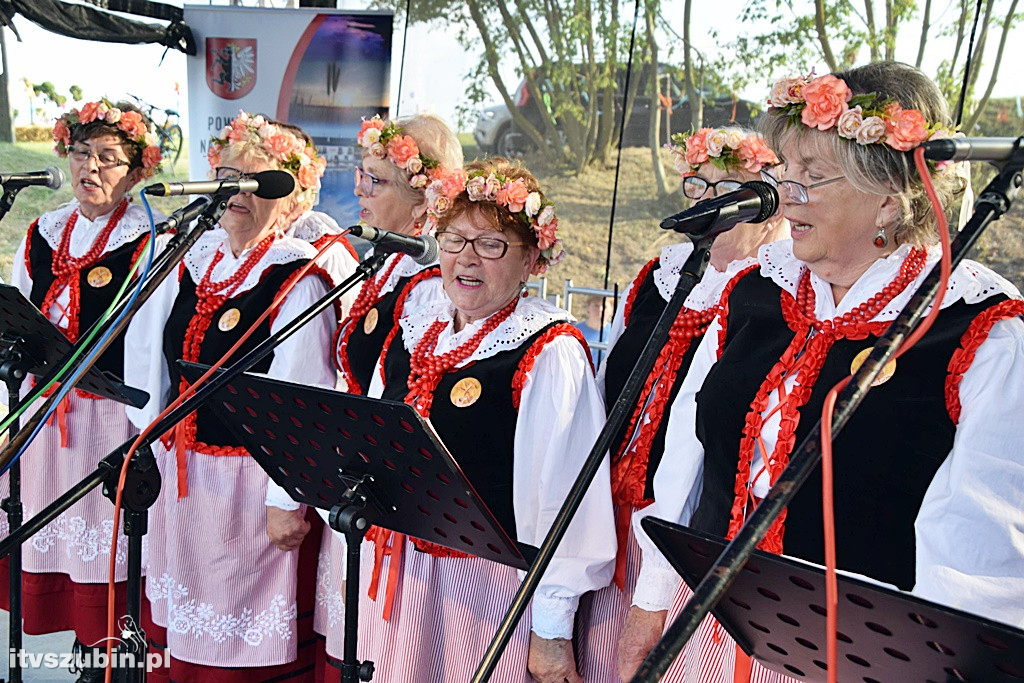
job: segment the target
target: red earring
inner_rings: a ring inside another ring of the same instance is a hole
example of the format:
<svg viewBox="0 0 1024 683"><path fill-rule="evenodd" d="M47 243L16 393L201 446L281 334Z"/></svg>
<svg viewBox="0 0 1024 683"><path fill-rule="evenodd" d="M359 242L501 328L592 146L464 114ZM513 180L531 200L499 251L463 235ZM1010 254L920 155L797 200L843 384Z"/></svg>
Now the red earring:
<svg viewBox="0 0 1024 683"><path fill-rule="evenodd" d="M888 243L888 239L885 232L885 226L880 227L878 231L874 237L873 242L874 246L881 249L886 247Z"/></svg>

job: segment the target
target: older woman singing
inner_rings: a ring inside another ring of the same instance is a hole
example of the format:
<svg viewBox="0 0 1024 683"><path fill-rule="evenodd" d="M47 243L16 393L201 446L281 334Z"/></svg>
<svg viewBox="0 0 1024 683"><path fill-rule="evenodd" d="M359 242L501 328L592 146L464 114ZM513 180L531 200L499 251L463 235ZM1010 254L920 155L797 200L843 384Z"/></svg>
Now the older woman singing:
<svg viewBox="0 0 1024 683"><path fill-rule="evenodd" d="M939 258L934 218L909 151L930 137L949 135L947 104L934 84L918 70L895 62L881 62L830 75L782 80L773 90L763 130L782 160L782 168L764 177L778 185L793 239L762 247L758 268L737 280L695 356L689 374L672 407L666 438L676 456L663 461L654 481L656 515L730 538L787 465L792 450L815 424L828 389L855 370ZM834 506L838 566L930 599L1015 625L1024 625L1024 511L1021 507L1024 380L1024 303L1009 282L976 263L965 261L953 272L934 325L922 339L883 373L834 444ZM823 564L822 477L813 473L762 542L763 549ZM709 619L691 642L685 657L666 680L730 681L740 669L763 681L776 675L745 662ZM949 205L957 180L944 169L929 173L940 197ZM644 547L642 576L670 572L653 549Z"/></svg>

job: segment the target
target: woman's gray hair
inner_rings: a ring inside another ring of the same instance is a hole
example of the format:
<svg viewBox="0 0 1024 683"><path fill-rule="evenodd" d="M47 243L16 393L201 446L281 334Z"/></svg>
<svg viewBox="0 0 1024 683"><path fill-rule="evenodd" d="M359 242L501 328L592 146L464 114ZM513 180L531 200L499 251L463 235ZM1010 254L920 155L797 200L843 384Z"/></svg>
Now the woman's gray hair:
<svg viewBox="0 0 1024 683"><path fill-rule="evenodd" d="M782 152L784 141L797 136L810 155L834 159L844 175L855 188L864 192L898 198L903 209L891 227L895 244L927 245L937 241L936 219L913 160L912 152L902 152L884 144L863 145L840 137L834 130L822 131L801 125L793 125L787 115L778 109L769 109L759 120L760 131L785 164ZM874 93L881 99L891 98L903 108L919 110L930 124L952 127L948 106L945 99L934 83L918 69L899 62L881 61L833 74L846 83L854 95ZM953 174L932 171L931 178L937 195L944 207L947 219L952 219L953 199L964 190L964 182Z"/></svg>

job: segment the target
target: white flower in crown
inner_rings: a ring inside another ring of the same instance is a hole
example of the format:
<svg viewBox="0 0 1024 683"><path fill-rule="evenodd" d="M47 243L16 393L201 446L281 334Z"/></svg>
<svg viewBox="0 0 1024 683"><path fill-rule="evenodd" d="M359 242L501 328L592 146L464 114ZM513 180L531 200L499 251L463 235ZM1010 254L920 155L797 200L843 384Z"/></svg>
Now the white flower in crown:
<svg viewBox="0 0 1024 683"><path fill-rule="evenodd" d="M874 144L884 139L886 132L886 124L885 120L877 116L870 116L863 119L857 133L856 141L860 144Z"/></svg>
<svg viewBox="0 0 1024 683"><path fill-rule="evenodd" d="M542 200L540 194L537 192L531 192L527 197L525 204L525 210L528 216L531 218L536 217L542 206Z"/></svg>
<svg viewBox="0 0 1024 683"><path fill-rule="evenodd" d="M860 128L863 122L862 106L858 106L848 109L844 113L839 116L837 123L837 131L840 136L850 139L856 139Z"/></svg>
<svg viewBox="0 0 1024 683"><path fill-rule="evenodd" d="M724 129L717 129L707 136L706 145L707 152L709 156L716 157L720 157L725 147L727 135Z"/></svg>

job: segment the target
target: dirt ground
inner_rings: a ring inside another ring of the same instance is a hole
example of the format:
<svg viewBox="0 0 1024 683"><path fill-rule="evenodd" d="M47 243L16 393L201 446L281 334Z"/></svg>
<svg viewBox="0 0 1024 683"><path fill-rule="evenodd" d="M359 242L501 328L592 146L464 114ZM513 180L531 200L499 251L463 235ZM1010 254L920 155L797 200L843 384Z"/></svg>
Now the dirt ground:
<svg viewBox="0 0 1024 683"><path fill-rule="evenodd" d="M611 220L611 201L615 185L614 169L605 170L592 166L577 177L551 170L542 158L529 158L524 161L537 175L543 187L555 203L568 255L564 261L548 273L548 291L561 291L564 278L572 279L575 285L601 287L604 279L609 223L613 226L610 265L610 283L618 282L621 288L628 284L646 261L658 255L662 247L679 238L674 233L658 228L660 220L685 208L684 198L678 190L658 200L649 149L644 148L623 149L614 221ZM991 225L982 236L970 257L994 269L1020 288L1024 290L1024 197L1021 197L1008 214ZM678 187L678 180L666 155L664 166L670 187Z"/></svg>

